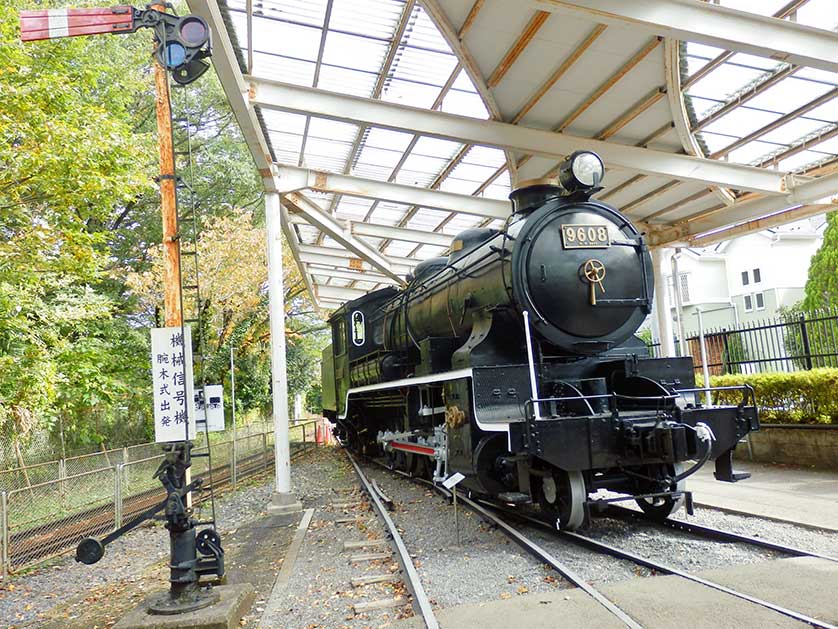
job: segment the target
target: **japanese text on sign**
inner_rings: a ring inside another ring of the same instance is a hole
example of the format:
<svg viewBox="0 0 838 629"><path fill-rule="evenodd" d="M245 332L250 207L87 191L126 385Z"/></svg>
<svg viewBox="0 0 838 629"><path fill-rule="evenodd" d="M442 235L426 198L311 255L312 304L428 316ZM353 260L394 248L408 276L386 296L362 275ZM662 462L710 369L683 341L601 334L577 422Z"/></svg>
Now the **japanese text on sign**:
<svg viewBox="0 0 838 629"><path fill-rule="evenodd" d="M155 442L181 441L187 437L187 421L189 438L195 438L195 420L191 342L191 328L167 327L151 329L151 355L154 404Z"/></svg>

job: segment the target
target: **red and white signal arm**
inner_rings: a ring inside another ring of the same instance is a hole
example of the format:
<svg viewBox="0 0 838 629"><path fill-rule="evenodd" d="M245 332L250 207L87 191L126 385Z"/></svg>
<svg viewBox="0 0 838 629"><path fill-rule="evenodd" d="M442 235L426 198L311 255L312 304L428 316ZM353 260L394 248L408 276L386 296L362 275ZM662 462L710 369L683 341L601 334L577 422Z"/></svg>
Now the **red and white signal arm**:
<svg viewBox="0 0 838 629"><path fill-rule="evenodd" d="M58 9L20 11L21 41L32 41L68 37L110 33L128 33L136 30L134 24L134 11L131 6L124 5L107 8Z"/></svg>

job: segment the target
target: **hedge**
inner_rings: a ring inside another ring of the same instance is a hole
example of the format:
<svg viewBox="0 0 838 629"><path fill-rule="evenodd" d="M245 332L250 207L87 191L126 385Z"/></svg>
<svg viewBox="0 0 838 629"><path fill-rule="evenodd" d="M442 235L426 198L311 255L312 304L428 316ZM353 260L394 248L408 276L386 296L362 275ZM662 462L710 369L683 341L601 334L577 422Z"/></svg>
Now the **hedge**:
<svg viewBox="0 0 838 629"><path fill-rule="evenodd" d="M761 421L768 422L816 424L814 423L838 424L838 368L819 368L811 370L794 372L781 372L711 376L711 386L728 386L748 384L754 388ZM741 392L736 391L714 393L714 401L735 404L741 402ZM699 374L696 381L700 384L703 380Z"/></svg>

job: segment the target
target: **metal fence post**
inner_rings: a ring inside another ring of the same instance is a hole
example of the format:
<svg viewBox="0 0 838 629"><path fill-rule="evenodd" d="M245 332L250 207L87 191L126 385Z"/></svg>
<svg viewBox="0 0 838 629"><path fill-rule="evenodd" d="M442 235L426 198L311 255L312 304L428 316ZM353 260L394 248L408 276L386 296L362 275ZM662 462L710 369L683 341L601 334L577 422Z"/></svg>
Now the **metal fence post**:
<svg viewBox="0 0 838 629"><path fill-rule="evenodd" d="M122 512L123 508L122 499L122 484L123 464L117 464L114 470L114 529L116 530L122 526Z"/></svg>
<svg viewBox="0 0 838 629"><path fill-rule="evenodd" d="M58 462L58 472L59 486L62 504L62 511L65 507L66 487L66 480L67 476L66 467L66 459L61 458Z"/></svg>
<svg viewBox="0 0 838 629"><path fill-rule="evenodd" d="M801 338L803 347L803 351L806 368L810 370L813 366L810 344L806 322L805 314L801 313L799 319L801 330Z"/></svg>
<svg viewBox="0 0 838 629"><path fill-rule="evenodd" d="M10 537L8 523L8 494L5 490L0 493L0 545L2 545L2 555L0 555L0 563L3 565L1 570L4 581L9 574L9 541Z"/></svg>
<svg viewBox="0 0 838 629"><path fill-rule="evenodd" d="M267 437L267 433L263 432L261 435L262 439L263 451L263 470L267 473L268 465L268 454Z"/></svg>
<svg viewBox="0 0 838 629"><path fill-rule="evenodd" d="M723 374L728 375L730 372L730 366L731 362L730 349L728 337L728 331L726 328L722 328L721 330L723 346L722 364Z"/></svg>
<svg viewBox="0 0 838 629"><path fill-rule="evenodd" d="M235 431L234 432L232 441L231 468L231 482L233 490L235 491L237 486L237 441Z"/></svg>

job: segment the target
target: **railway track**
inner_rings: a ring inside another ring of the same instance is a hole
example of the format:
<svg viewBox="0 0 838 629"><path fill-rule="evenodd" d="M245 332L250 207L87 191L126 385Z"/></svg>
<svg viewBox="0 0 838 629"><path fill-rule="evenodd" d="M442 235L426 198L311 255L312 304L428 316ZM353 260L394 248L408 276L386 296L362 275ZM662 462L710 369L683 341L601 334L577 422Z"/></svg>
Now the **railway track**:
<svg viewBox="0 0 838 629"><path fill-rule="evenodd" d="M491 509L509 516L549 530L575 544L613 557L630 561L638 565L652 570L659 574L673 575L766 608L814 627L822 629L838 629L835 625L746 593L734 589L661 562L645 557L633 552L592 538L579 532L557 531L548 523L522 513L510 510L491 502L485 503ZM667 527L693 534L708 539L741 543L786 554L793 557L812 557L837 562L836 558L752 537L672 519L668 519L659 523L663 527ZM647 522L655 522L629 509L609 507L609 510L621 517L641 519Z"/></svg>
<svg viewBox="0 0 838 629"><path fill-rule="evenodd" d="M584 592L630 629L643 629L641 625L633 619L616 604L589 583L581 576L534 541L515 528L489 509L458 493L458 499L513 540L517 544L541 563L548 565L570 583ZM392 468L379 461L371 460L371 462L393 473L431 488L447 498L453 498L450 491L423 478L413 476L409 474Z"/></svg>
<svg viewBox="0 0 838 629"><path fill-rule="evenodd" d="M398 560L402 568L406 586L412 594L415 610L422 619L427 629L439 629L439 625L412 559L408 550L395 524L389 515L385 506L385 502L390 501L377 486L366 477L358 464L348 450L344 450L360 481L364 490L368 495L378 515L383 522L391 538L392 543L395 547Z"/></svg>
<svg viewBox="0 0 838 629"><path fill-rule="evenodd" d="M578 532L557 531L548 523L523 513L489 501L475 501L458 493L458 500L499 529L538 560L551 566L567 580L590 596L628 627L637 628L642 626L622 610L619 606L589 584L580 576L563 564L519 529L511 525L507 518L549 530L561 538L579 546L620 559L626 560L664 575L673 575L771 610L779 614L820 629L838 629L835 625L710 580L619 547L605 543ZM619 518L643 520L706 539L744 544L785 554L791 557L811 557L838 563L837 558L758 538L673 519L656 522L645 517L642 513L611 505L605 512ZM372 462L405 478L433 488L448 498L452 497L449 491L429 481L392 468L378 461Z"/></svg>
<svg viewBox="0 0 838 629"><path fill-rule="evenodd" d="M114 515L112 507L103 512L102 507L96 507L34 528L15 533L9 537L8 559L11 573L73 550L82 538L106 534L114 528ZM122 509L123 523L126 523L155 504L159 504L166 496L161 486L137 493L124 499ZM250 477L261 468L265 468L265 460L262 452L241 459L237 465L238 478ZM211 475L216 490L231 484L231 470L229 464L215 466ZM197 492L196 502L201 503L209 498L208 492ZM292 459L301 455L310 448L299 448L292 452ZM204 473L197 476L209 480L210 474ZM48 525L48 530L41 530Z"/></svg>

